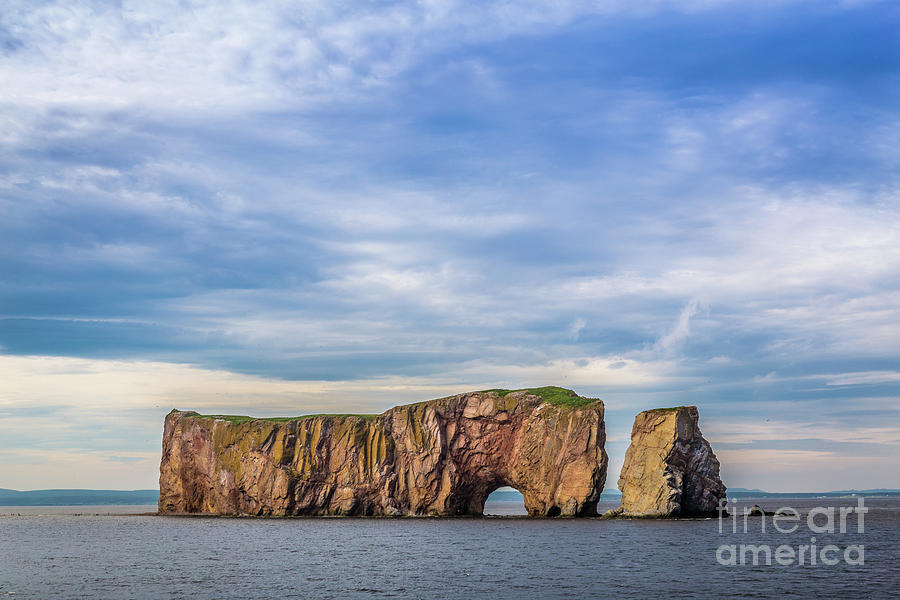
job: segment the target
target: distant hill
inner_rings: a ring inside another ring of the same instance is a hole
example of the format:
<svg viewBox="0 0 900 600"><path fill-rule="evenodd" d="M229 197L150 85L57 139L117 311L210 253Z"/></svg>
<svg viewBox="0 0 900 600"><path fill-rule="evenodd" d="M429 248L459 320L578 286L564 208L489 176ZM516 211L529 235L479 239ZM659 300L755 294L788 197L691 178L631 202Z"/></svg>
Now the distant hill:
<svg viewBox="0 0 900 600"><path fill-rule="evenodd" d="M114 505L157 505L159 494L158 490L99 490L77 489L57 489L22 491L6 489L0 489L0 506L57 506Z"/></svg>
<svg viewBox="0 0 900 600"><path fill-rule="evenodd" d="M844 490L821 492L785 492L781 493L769 492L758 489L736 488L728 488L727 496L731 498L807 498L860 496L867 497L877 496L900 497L900 490L881 488L861 490Z"/></svg>
<svg viewBox="0 0 900 600"><path fill-rule="evenodd" d="M857 496L868 497L878 496L883 497L900 497L900 490L882 488L862 490L843 490L823 492L795 492L781 493L769 492L759 489L737 488L729 488L727 492L728 498L833 498ZM498 489L489 496L490 501L507 502L522 502L522 495L514 489ZM601 500L618 500L621 496L621 492L614 489L606 489L602 492Z"/></svg>

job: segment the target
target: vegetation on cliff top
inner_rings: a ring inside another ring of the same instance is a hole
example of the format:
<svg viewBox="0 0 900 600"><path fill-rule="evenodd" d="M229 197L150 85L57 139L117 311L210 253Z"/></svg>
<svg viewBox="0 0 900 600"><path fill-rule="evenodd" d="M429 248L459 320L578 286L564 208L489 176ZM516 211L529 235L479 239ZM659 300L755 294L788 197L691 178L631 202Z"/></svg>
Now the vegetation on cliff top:
<svg viewBox="0 0 900 600"><path fill-rule="evenodd" d="M514 392L524 392L541 397L544 401L557 406L562 406L579 407L589 405L596 401L596 399L582 397L572 390L555 386L547 386L543 387L519 389L520 390L495 389L483 390L484 393L494 392L500 396L504 397Z"/></svg>
<svg viewBox="0 0 900 600"><path fill-rule="evenodd" d="M196 418L205 418L225 420L233 424L240 424L255 421L280 422L289 422L319 417L330 417L339 418L356 417L368 420L375 419L378 415L374 414L316 414L291 417L269 417L265 418L236 415L221 415L217 414L209 415L204 415L196 413L190 414Z"/></svg>
<svg viewBox="0 0 900 600"><path fill-rule="evenodd" d="M688 409L693 407L687 406L675 406L677 407L660 408L650 409L643 412L660 413L675 412L682 409Z"/></svg>
<svg viewBox="0 0 900 600"><path fill-rule="evenodd" d="M496 393L501 397L505 397L514 392L524 392L541 397L545 401L556 406L580 407L592 404L596 399L582 397L572 390L556 386L546 386L542 387L518 389L519 390L497 389L483 390L477 393ZM238 415L224 415L218 414L204 415L191 411L190 415L200 418L220 419L235 424L241 424L253 421L288 422L319 417L326 417L341 418L356 417L369 420L376 418L378 414L318 414L289 417L276 417L260 418ZM414 406L433 402L429 400L409 405ZM676 409L655 409L659 410L678 410Z"/></svg>

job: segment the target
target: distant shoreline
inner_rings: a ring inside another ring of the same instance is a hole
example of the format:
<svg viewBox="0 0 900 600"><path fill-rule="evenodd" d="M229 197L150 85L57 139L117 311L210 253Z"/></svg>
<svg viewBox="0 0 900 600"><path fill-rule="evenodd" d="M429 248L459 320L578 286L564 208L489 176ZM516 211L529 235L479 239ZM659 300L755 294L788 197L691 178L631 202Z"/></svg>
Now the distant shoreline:
<svg viewBox="0 0 900 600"><path fill-rule="evenodd" d="M742 488L736 488L727 490L727 499L746 499L757 498L761 499L770 498L800 498L804 499L819 498L842 498L865 497L883 497L887 498L896 497L900 497L900 490L894 489L879 488L863 490L843 490L823 492L769 492L756 489L750 490Z"/></svg>

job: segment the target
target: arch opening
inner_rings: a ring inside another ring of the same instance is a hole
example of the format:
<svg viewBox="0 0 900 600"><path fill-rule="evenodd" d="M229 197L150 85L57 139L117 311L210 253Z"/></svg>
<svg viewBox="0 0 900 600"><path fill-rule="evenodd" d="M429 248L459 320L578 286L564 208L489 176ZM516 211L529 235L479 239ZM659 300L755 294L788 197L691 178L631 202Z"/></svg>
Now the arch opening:
<svg viewBox="0 0 900 600"><path fill-rule="evenodd" d="M484 503L483 514L486 516L529 516L525 507L524 498L520 492L511 486L500 486L490 493L487 497Z"/></svg>

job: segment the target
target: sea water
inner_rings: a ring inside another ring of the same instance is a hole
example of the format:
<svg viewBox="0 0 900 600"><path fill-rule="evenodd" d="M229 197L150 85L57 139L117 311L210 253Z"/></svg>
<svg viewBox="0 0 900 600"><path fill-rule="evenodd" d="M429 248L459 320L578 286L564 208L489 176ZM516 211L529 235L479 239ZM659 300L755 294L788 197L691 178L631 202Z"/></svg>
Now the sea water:
<svg viewBox="0 0 900 600"><path fill-rule="evenodd" d="M156 507L0 507L0 597L45 599L58 598L163 598L218 599L289 598L542 598L897 598L900 587L900 499L866 499L864 531L856 531L851 520L845 533L812 535L805 522L793 534L780 534L769 525L762 534L759 517L749 519L746 534L740 520L735 533L732 520L667 520L535 519L508 517L436 519L430 518L299 518L285 519L170 517L134 514L153 511ZM864 546L864 564L850 564L841 558L837 564L722 564L716 554L723 545L808 545L815 536L817 548ZM788 505L805 515L816 506L856 506L857 499L786 499L754 501L770 511ZM511 513L522 509L513 503L489 503L485 513ZM615 503L601 503L601 510L615 507ZM738 508L755 502L741 499Z"/></svg>

